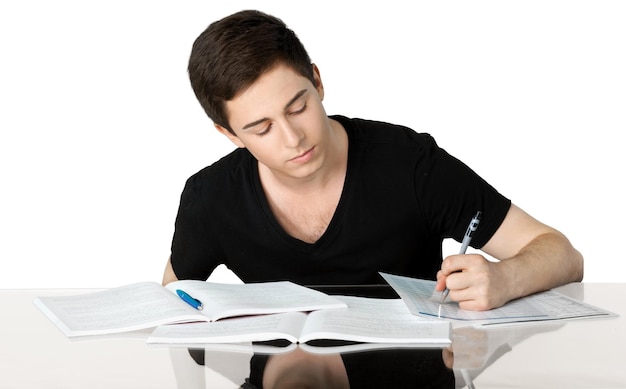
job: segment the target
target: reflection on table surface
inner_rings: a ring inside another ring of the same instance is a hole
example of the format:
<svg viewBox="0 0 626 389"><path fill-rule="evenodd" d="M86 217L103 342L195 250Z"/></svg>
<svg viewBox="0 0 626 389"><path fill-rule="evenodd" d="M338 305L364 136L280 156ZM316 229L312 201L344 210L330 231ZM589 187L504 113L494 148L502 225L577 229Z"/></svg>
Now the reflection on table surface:
<svg viewBox="0 0 626 389"><path fill-rule="evenodd" d="M205 348L186 349L182 348L171 350L174 365L182 366L191 360L228 380L233 385L248 389L261 388L292 388L296 387L319 388L463 388L501 356L511 351L516 344L535 334L557 330L565 324L555 322L540 325L482 328L468 327L458 328L453 331L453 343L449 348L416 348L387 349L342 353L316 354L297 348L270 346L264 343L237 344L237 350L227 351L228 345L209 345ZM182 375L179 387L189 387L188 376ZM233 369L235 359L239 365L240 369Z"/></svg>

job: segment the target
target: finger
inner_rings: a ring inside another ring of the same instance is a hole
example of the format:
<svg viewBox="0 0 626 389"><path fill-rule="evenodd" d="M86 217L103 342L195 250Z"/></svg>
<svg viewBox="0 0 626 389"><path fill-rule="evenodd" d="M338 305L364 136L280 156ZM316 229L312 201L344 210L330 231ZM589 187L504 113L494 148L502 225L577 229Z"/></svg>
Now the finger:
<svg viewBox="0 0 626 389"><path fill-rule="evenodd" d="M475 311L485 311L496 307L500 305L491 302L485 298L479 298L475 299L463 299L458 301L460 309Z"/></svg>
<svg viewBox="0 0 626 389"><path fill-rule="evenodd" d="M451 273L445 277L445 285L450 291L450 292L454 291L458 298L463 298L464 294L458 293L472 286L472 280L470 274L466 271L458 271Z"/></svg>
<svg viewBox="0 0 626 389"><path fill-rule="evenodd" d="M469 265L466 255L455 254L450 256L446 257L443 262L441 268L442 273L446 276L453 273L462 271L467 269Z"/></svg>
<svg viewBox="0 0 626 389"><path fill-rule="evenodd" d="M437 272L436 283L435 290L439 291L443 291L446 287L446 276L444 276L441 270Z"/></svg>

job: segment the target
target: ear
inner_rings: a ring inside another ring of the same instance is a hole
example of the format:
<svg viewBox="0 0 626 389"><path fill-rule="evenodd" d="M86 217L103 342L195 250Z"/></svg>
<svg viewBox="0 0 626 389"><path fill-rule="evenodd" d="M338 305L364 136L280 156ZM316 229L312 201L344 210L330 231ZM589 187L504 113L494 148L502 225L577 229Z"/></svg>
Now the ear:
<svg viewBox="0 0 626 389"><path fill-rule="evenodd" d="M323 101L324 95L324 89L320 74L318 67L314 64L310 64L312 65L314 79L315 81L315 85L314 85L319 95L321 100Z"/></svg>
<svg viewBox="0 0 626 389"><path fill-rule="evenodd" d="M241 141L239 137L234 134L224 127L218 124L214 124L215 128L221 133L227 137L230 141L240 148L245 148L245 146Z"/></svg>

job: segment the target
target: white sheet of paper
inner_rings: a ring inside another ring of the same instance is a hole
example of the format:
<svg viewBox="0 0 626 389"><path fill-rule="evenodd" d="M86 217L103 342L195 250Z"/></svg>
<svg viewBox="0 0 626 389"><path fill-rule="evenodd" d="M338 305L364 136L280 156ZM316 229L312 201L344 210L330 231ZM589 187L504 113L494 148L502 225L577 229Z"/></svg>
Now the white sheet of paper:
<svg viewBox="0 0 626 389"><path fill-rule="evenodd" d="M613 313L571 298L555 291L546 291L511 301L499 308L486 311L471 311L460 309L458 304L448 299L440 305L440 293L434 292L435 281L426 280L394 275L380 272L384 279L389 283L402 299L413 314L432 316L455 320L471 322L477 324L491 324L549 320L559 320L579 318L602 317L613 317L618 315Z"/></svg>

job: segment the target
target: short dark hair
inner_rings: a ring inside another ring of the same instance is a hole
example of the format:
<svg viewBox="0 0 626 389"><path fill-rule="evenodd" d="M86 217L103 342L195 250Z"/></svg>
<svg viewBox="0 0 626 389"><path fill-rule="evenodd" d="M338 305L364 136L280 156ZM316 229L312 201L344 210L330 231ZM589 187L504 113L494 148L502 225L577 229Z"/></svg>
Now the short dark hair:
<svg viewBox="0 0 626 389"><path fill-rule="evenodd" d="M315 84L311 61L307 52L295 33L280 19L256 10L244 10L231 15L210 24L208 28L198 36L193 45L188 66L189 75L192 87L199 102L211 120L233 133L226 114L225 103L250 86L263 74L279 63L285 64Z"/></svg>

